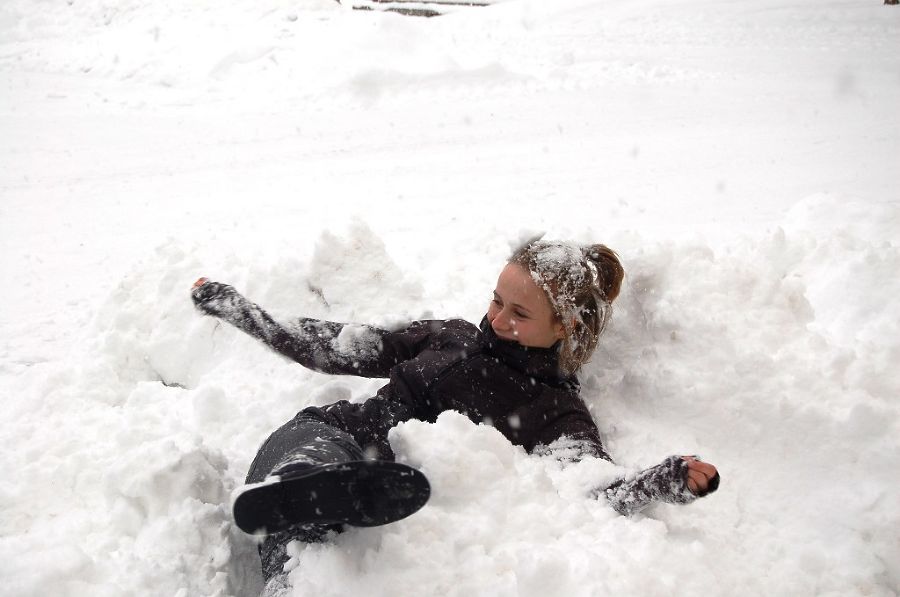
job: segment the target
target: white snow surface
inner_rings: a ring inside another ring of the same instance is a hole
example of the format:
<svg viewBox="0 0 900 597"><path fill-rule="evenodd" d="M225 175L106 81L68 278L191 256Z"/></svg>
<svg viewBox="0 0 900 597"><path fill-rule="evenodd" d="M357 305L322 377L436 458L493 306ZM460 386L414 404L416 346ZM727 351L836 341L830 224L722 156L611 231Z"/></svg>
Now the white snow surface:
<svg viewBox="0 0 900 597"><path fill-rule="evenodd" d="M900 8L856 0L717 2L701 0L512 0L431 20L355 11L328 0L66 0L5 0L0 6L0 465L0 574L4 596L254 596L262 588L254 540L234 529L228 505L259 445L270 432L304 406L370 397L383 381L325 376L288 362L245 335L193 310L187 290L199 275L230 283L282 319L300 315L386 326L421 317L481 319L510 248L537 232L580 243L602 242L619 251L628 276L594 360L581 371L584 394L614 459L629 470L653 465L670 454L701 454L723 474L720 491L687 507L660 505L628 520L584 495L622 470L593 460L563 470L553 459L529 456L491 429L449 412L434 424L408 422L391 433L399 459L421 467L433 482L433 500L413 517L386 527L351 530L322 545L293 545L289 594L414 596L897 595L900 584L900 417L900 184Z"/></svg>

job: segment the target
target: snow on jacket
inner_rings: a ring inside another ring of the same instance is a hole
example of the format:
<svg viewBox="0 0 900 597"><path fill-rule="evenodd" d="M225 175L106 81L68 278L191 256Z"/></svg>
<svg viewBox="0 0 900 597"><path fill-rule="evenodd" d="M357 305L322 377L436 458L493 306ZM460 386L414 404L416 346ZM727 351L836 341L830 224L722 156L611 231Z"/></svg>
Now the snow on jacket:
<svg viewBox="0 0 900 597"><path fill-rule="evenodd" d="M552 444L564 440L568 460L591 456L611 460L603 447L597 427L580 396L577 378L559 373L557 348L526 347L498 338L485 318L478 327L463 320L414 321L401 330L391 331L365 325L336 323L303 317L285 324L275 321L268 313L226 284L207 282L191 292L195 305L202 311L226 321L307 368L324 373L390 379L374 397L362 403L341 401L317 410L327 422L350 433L365 451L383 459L394 459L387 437L390 429L401 422L412 419L434 422L441 412L452 409L467 415L473 422L491 424L513 443L528 451L545 453ZM677 456L601 490L617 511L630 515L655 500L685 504L697 498L686 486L687 463Z"/></svg>

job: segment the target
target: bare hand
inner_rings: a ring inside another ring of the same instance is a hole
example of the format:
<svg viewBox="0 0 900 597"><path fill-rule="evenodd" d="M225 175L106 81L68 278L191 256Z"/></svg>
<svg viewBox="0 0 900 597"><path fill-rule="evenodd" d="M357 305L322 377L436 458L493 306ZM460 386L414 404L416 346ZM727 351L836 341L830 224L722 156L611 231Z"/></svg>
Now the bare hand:
<svg viewBox="0 0 900 597"><path fill-rule="evenodd" d="M201 277L193 284L192 289L192 290L198 288L203 285L207 282L209 281L209 279L205 277Z"/></svg>
<svg viewBox="0 0 900 597"><path fill-rule="evenodd" d="M702 497L718 489L719 477L716 467L712 465L701 461L692 456L681 456L688 466L687 485L691 492Z"/></svg>

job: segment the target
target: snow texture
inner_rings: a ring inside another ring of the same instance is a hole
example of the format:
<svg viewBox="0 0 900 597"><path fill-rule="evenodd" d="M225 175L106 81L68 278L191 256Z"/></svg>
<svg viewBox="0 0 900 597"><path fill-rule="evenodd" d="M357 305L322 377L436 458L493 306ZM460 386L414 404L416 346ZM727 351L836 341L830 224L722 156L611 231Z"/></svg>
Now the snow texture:
<svg viewBox="0 0 900 597"><path fill-rule="evenodd" d="M243 333L196 313L187 290L200 275L231 283L284 321L303 316L387 327L405 320L459 317L478 323L511 247L543 230L546 238L608 245L620 255L627 274L609 326L579 378L613 459L635 472L673 453L702 454L723 474L719 491L688 506L660 504L627 519L586 492L623 471L594 458L566 468L552 457L527 456L493 429L448 412L434 424L409 421L391 434L397 456L426 471L434 499L416 515L387 527L351 530L322 545L295 545L285 595L633 595L897 595L900 584L900 412L900 200L896 176L900 141L900 10L876 0L767 0L713 4L696 0L511 0L430 20L352 10L330 0L157 0L6 0L0 4L0 382L0 512L0 572L5 596L246 596L262 590L255 540L234 529L228 505L261 441L304 406L370 397L384 380L325 376L279 358Z"/></svg>
<svg viewBox="0 0 900 597"><path fill-rule="evenodd" d="M340 355L351 355L357 358L375 358L382 352L382 342L380 336L369 327L364 325L352 324L342 327L340 333L333 339L332 348Z"/></svg>
<svg viewBox="0 0 900 597"><path fill-rule="evenodd" d="M573 310L575 299L575 289L584 285L586 264L591 262L585 259L581 247L570 243L558 242L536 241L533 245L533 252L531 276L536 284L545 290L550 298L557 313L568 313ZM596 275L588 282L596 284ZM558 280L563 283L553 284Z"/></svg>

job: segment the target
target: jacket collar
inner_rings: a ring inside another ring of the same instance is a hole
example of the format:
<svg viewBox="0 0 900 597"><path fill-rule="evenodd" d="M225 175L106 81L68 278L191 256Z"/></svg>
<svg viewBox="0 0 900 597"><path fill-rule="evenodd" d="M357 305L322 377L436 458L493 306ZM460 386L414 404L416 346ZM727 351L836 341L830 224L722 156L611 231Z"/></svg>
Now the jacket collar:
<svg viewBox="0 0 900 597"><path fill-rule="evenodd" d="M568 376L562 373L559 368L559 355L560 341L549 348L525 347L516 342L502 339L497 336L485 315L479 326L482 333L482 342L486 353L499 359L512 368L520 372L533 377L543 383L553 386L577 390L579 386L577 379L574 375Z"/></svg>

